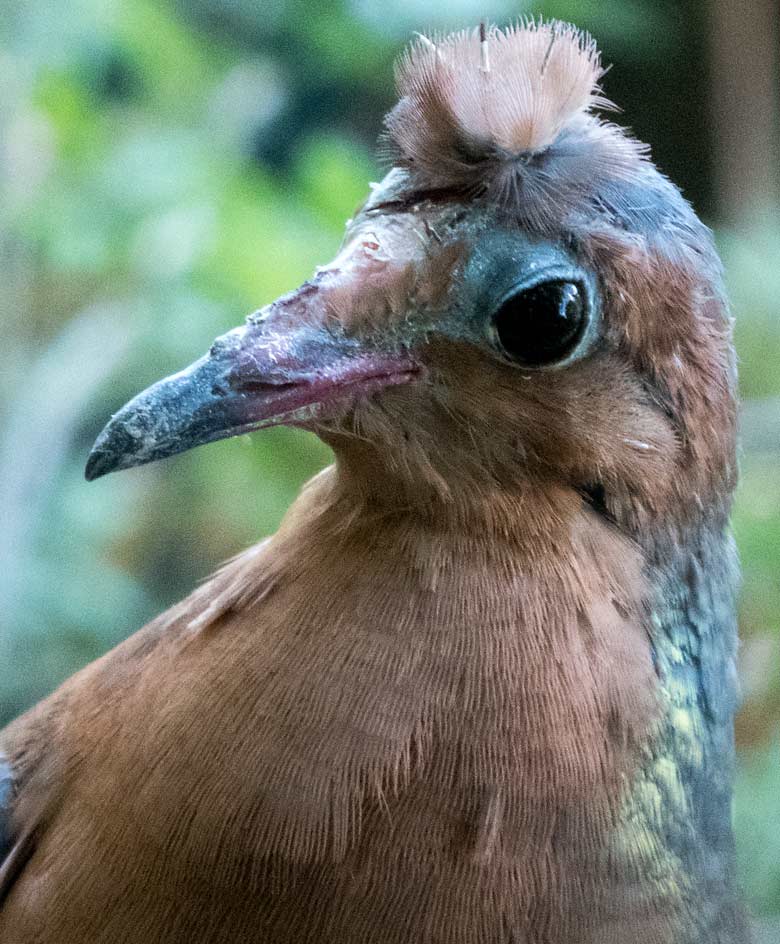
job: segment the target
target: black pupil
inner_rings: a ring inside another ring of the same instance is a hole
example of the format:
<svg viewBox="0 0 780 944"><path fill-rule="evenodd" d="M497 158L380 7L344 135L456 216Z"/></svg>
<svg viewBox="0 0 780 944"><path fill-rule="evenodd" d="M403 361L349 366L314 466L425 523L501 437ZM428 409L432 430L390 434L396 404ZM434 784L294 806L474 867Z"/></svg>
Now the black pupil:
<svg viewBox="0 0 780 944"><path fill-rule="evenodd" d="M512 359L529 366L540 366L561 360L570 352L581 338L585 325L585 304L582 290L576 283L559 280L552 280L519 292L505 300L494 317L494 325L499 340L504 350Z"/></svg>

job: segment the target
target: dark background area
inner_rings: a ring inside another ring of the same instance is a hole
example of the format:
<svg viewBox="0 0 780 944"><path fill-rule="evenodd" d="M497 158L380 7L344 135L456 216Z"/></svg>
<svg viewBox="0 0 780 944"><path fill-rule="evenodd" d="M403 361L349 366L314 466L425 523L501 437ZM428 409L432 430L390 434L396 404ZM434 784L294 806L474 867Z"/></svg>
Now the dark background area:
<svg viewBox="0 0 780 944"><path fill-rule="evenodd" d="M744 704L737 728L741 760L735 814L744 884L757 914L780 914L780 328L779 31L777 7L771 0L687 2L664 0L570 0L526 5L468 0L304 2L300 0L71 0L0 1L0 722L7 720L183 595L225 559L274 529L302 482L329 460L328 450L312 436L283 429L216 444L166 462L86 484L82 472L89 447L109 415L145 385L188 363L249 312L295 286L336 252L346 219L383 171L374 158L383 113L393 104L392 62L412 31L469 26L486 16L502 23L519 14L559 16L593 32L611 69L604 90L622 109L616 120L631 127L716 232L733 301L744 404L742 474L734 521L745 573L740 613Z"/></svg>

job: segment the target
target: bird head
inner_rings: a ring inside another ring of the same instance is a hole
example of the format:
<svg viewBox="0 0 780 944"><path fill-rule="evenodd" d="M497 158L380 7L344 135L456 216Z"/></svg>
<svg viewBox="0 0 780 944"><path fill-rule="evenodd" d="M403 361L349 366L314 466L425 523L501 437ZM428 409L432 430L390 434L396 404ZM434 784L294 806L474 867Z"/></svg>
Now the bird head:
<svg viewBox="0 0 780 944"><path fill-rule="evenodd" d="M549 489L578 495L635 533L673 510L677 518L726 512L734 474L734 372L729 323L711 237L676 188L652 166L644 147L597 113L610 107L600 92L601 62L592 40L565 24L532 22L502 30L494 27L413 42L396 67L400 101L386 118L385 147L393 166L347 227L341 252L301 287L250 316L245 324L217 339L203 359L140 394L111 419L92 449L87 478L165 457L213 440L283 423L313 430L334 448L342 473L375 502L467 503Z"/></svg>

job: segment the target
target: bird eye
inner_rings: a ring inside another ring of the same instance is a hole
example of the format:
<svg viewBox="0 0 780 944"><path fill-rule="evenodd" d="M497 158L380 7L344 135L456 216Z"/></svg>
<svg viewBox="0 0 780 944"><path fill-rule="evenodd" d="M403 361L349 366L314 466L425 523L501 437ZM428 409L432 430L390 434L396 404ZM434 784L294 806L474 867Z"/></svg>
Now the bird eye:
<svg viewBox="0 0 780 944"><path fill-rule="evenodd" d="M577 283L563 280L550 280L519 291L504 300L492 319L492 332L506 355L523 366L540 367L561 361L575 348L583 336L588 320L588 308L585 289Z"/></svg>

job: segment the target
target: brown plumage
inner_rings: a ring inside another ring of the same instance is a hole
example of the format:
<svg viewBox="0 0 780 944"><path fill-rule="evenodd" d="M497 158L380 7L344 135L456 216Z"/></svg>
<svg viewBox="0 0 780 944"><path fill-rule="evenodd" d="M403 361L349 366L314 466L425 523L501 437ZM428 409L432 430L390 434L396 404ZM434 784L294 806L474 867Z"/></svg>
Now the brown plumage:
<svg viewBox="0 0 780 944"><path fill-rule="evenodd" d="M90 457L90 478L266 424L288 423L312 429L334 448L337 462L308 485L275 535L231 562L190 597L76 676L1 735L12 789L6 808L0 940L18 944L196 942L639 944L740 944L747 939L735 893L729 810L734 699L733 553L726 529L734 476L734 370L728 318L710 235L635 142L596 116L601 70L593 43L565 24L534 24L416 42L398 66L399 104L386 121L395 166L349 226L344 249L315 278L224 337L196 365L141 394L110 421Z"/></svg>

